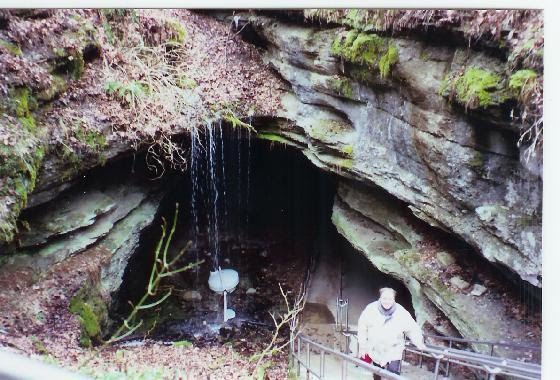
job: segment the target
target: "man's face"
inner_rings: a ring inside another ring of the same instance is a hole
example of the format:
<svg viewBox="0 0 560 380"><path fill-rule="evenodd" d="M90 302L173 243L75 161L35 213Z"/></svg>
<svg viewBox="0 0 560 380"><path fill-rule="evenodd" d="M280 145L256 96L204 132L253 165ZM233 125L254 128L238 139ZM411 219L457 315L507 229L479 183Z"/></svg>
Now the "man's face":
<svg viewBox="0 0 560 380"><path fill-rule="evenodd" d="M379 302L380 300L381 305L386 309L390 309L395 303L395 299L394 295L390 292L384 292L380 297Z"/></svg>

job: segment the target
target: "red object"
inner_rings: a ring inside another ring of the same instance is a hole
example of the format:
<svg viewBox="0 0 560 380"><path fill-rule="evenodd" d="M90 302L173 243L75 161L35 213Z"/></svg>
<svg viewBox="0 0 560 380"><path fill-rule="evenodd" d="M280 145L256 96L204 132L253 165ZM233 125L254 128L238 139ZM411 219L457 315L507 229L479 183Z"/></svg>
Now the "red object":
<svg viewBox="0 0 560 380"><path fill-rule="evenodd" d="M360 357L360 361L361 360L369 364L372 364L373 360L372 359L369 355L369 354L366 353L364 356Z"/></svg>

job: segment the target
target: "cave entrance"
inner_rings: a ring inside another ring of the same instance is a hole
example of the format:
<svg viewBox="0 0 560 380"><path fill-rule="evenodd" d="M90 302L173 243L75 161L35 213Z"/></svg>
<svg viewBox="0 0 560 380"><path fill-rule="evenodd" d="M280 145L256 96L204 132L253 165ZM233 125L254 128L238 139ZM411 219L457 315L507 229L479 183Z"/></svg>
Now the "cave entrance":
<svg viewBox="0 0 560 380"><path fill-rule="evenodd" d="M245 131L216 128L201 135L189 158L195 165L169 182L169 190L160 208L160 213L170 223L177 202L180 208L176 230L169 253L176 252L191 242L183 263L205 260L199 267L170 277L162 287L173 287L172 296L163 304L145 311L143 333L150 332L152 337L168 340L186 339L200 343L218 340L234 341L234 336L250 341L251 334L269 337L257 331L274 327L269 312L283 312L285 307L279 284L286 291L290 299L294 299L311 274L309 291L314 297L308 308L312 319L317 307L330 310L329 321L333 319L332 307L342 287L342 296L351 300L351 314L357 313L377 297L377 288L391 286L398 290L400 303L412 311L410 297L404 285L377 270L337 232L330 219L337 185L337 177L318 169L299 150L257 139L250 139ZM143 238L142 248L136 253L127 270L119 293L116 314L125 315L129 300L136 300L143 294L152 264L153 251L162 230L156 224ZM228 306L237 313L234 319L223 324L222 296L211 291L208 286L208 274L218 267L235 269L239 274L239 285L228 298ZM318 289L332 289L326 293Z"/></svg>

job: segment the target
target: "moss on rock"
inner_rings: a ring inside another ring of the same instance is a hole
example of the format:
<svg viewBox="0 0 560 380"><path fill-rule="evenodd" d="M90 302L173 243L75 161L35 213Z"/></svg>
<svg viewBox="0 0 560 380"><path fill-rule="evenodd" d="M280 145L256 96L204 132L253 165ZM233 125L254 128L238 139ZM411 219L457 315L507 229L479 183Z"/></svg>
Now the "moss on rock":
<svg viewBox="0 0 560 380"><path fill-rule="evenodd" d="M85 69L85 63L83 54L81 49L77 48L66 49L60 48L54 48L53 51L57 57L55 61L55 65L53 73L58 74L63 74L67 75L73 79L76 80L82 76Z"/></svg>
<svg viewBox="0 0 560 380"><path fill-rule="evenodd" d="M516 98L520 104L526 104L531 102L532 95L535 91L538 91L537 88L539 76L535 71L528 69L524 69L514 72L510 77L508 83L508 88L512 94L512 96Z"/></svg>
<svg viewBox="0 0 560 380"><path fill-rule="evenodd" d="M352 145L346 145L342 147L342 152L349 157L353 157L354 151L354 149Z"/></svg>
<svg viewBox="0 0 560 380"><path fill-rule="evenodd" d="M16 117L28 117L32 111L34 111L37 107L37 103L35 99L27 87L17 87L11 89L9 93L9 97L11 105L10 110Z"/></svg>
<svg viewBox="0 0 560 380"><path fill-rule="evenodd" d="M386 78L390 73L392 66L398 62L398 51L395 45L390 45L387 50L387 51L380 59L378 65L379 71L382 78Z"/></svg>
<svg viewBox="0 0 560 380"><path fill-rule="evenodd" d="M347 61L352 63L366 66L371 69L379 70L381 77L388 77L392 67L398 60L398 48L388 39L384 38L372 33L366 33L353 29L345 34L341 34L337 36L331 46L331 53L336 56L339 56Z"/></svg>
<svg viewBox="0 0 560 380"><path fill-rule="evenodd" d="M328 87L334 91L338 94L346 98L352 98L353 94L353 89L351 84L348 79L337 76L333 76L328 78L326 82Z"/></svg>
<svg viewBox="0 0 560 380"><path fill-rule="evenodd" d="M100 341L103 330L107 322L107 307L100 294L99 289L89 281L74 295L70 302L69 310L78 317L80 323L81 331L80 344L85 347L91 347L92 343Z"/></svg>
<svg viewBox="0 0 560 380"><path fill-rule="evenodd" d="M88 148L91 152L98 153L107 145L106 136L96 130L91 130L79 127L74 129L73 133L75 138Z"/></svg>
<svg viewBox="0 0 560 380"><path fill-rule="evenodd" d="M184 74L182 74L177 78L176 82L177 86L181 88L186 89L192 90L198 87L198 83L193 79Z"/></svg>
<svg viewBox="0 0 560 380"><path fill-rule="evenodd" d="M35 186L37 175L45 153L44 147L40 140L30 131L22 126L21 120L5 116L0 120L4 141L0 140L0 203L5 206L0 208L0 242L11 242L14 238L17 228L16 222L20 212L26 206L28 194L32 192Z"/></svg>
<svg viewBox="0 0 560 380"><path fill-rule="evenodd" d="M522 69L524 70L519 70L514 73L510 76L508 85L512 89L516 90L520 90L528 83L533 79L537 78L537 74L534 70L526 69Z"/></svg>
<svg viewBox="0 0 560 380"><path fill-rule="evenodd" d="M502 77L496 73L477 67L467 67L464 71L454 75L448 75L444 80L441 87L440 94L449 98L465 106L465 109L476 109L480 108L484 109L490 106L496 106L502 104L511 97L506 90L504 86L504 81Z"/></svg>
<svg viewBox="0 0 560 380"><path fill-rule="evenodd" d="M68 84L65 78L59 75L52 75L51 80L51 86L43 90L36 95L36 99L43 101L49 101L53 99L60 94L67 90Z"/></svg>
<svg viewBox="0 0 560 380"><path fill-rule="evenodd" d="M261 139L267 140L273 142L278 142L283 144L292 145L290 141L283 137L272 133L258 133L257 137Z"/></svg>
<svg viewBox="0 0 560 380"><path fill-rule="evenodd" d="M186 38L186 31L183 25L177 20L168 20L165 25L170 31L171 36L168 42L178 44L182 44L185 42Z"/></svg>
<svg viewBox="0 0 560 380"><path fill-rule="evenodd" d="M0 49L5 51L14 56L21 56L22 52L19 46L15 44L0 38Z"/></svg>
<svg viewBox="0 0 560 380"><path fill-rule="evenodd" d="M315 139L320 140L325 140L330 136L342 133L346 131L348 127L346 124L340 121L331 119L319 119L314 122L313 126L309 130L309 136Z"/></svg>
<svg viewBox="0 0 560 380"><path fill-rule="evenodd" d="M231 124L234 129L238 127L242 127L252 132L256 132L256 129L250 124L243 122L231 109L227 109L223 111L222 115L223 119Z"/></svg>

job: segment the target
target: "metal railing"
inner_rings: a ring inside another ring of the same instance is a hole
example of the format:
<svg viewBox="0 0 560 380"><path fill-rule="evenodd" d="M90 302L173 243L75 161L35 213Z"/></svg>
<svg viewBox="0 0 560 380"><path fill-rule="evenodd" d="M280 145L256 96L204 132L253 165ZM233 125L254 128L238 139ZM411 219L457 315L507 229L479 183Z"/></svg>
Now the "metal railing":
<svg viewBox="0 0 560 380"><path fill-rule="evenodd" d="M406 380L406 378L379 367L374 366L354 357L335 350L314 341L307 337L299 334L293 341L291 347L291 355L297 366L297 376L300 378L302 366L306 374L306 380L312 376L317 379L325 379L325 368L327 357L330 356L336 360L337 358L341 363L341 374L340 379L344 380L348 378L348 365L351 364L367 370L372 374L376 374L381 376L385 379ZM313 368L311 361L311 353L319 354L319 359L318 368ZM304 348L302 353L302 346Z"/></svg>
<svg viewBox="0 0 560 380"><path fill-rule="evenodd" d="M420 355L419 367L423 366L424 356L435 360L434 369L434 379L438 378L442 368L445 376L449 376L450 364L454 364L476 370L480 370L487 374L487 380L493 380L498 374L520 379L540 379L541 373L541 365L533 363L529 363L519 360L502 358L495 356L495 347L507 347L516 350L531 350L540 353L541 348L536 346L496 341L486 341L428 334L424 334L424 337L446 342L446 347L444 348L429 344L427 350L421 351L411 347L408 340L403 353L403 360L407 352L415 353ZM357 331L348 329L348 310L349 306L348 299L344 300L337 298L337 314L335 330L345 336L345 354L349 353L350 336L357 336ZM453 344L465 344L475 346L489 346L489 354L453 348Z"/></svg>
<svg viewBox="0 0 560 380"><path fill-rule="evenodd" d="M459 353L470 358L480 358L491 362L495 358L500 363L504 361L513 365L517 374L513 377L522 378L533 378L536 368L540 372L541 366L537 364L512 359L508 359L495 356L495 347L504 347L511 348L515 350L530 350L540 353L540 347L515 343L511 343L498 341L486 341L428 334L424 334L424 337L445 342L447 349L451 352ZM462 349L453 348L453 344L464 344L476 346L488 346L488 354ZM466 363L458 363L457 360L452 360L448 358L443 361L445 365L444 370L444 375L449 377L450 364L454 363L468 367L482 369ZM489 370L482 368L487 374L487 380L494 378ZM528 368L529 377L524 377L523 369ZM419 366L422 367L424 355L421 355ZM442 349L441 347L435 346L430 346L436 349ZM403 360L407 349L403 354Z"/></svg>
<svg viewBox="0 0 560 380"><path fill-rule="evenodd" d="M448 347L452 347L453 343L458 344L464 344L482 346L489 346L488 355L493 356L495 352L495 347L504 347L511 348L515 350L529 350L540 353L542 347L537 346L515 343L500 341L485 341L469 339L455 337L434 335L432 334L424 334L424 337L433 339L443 341L447 343Z"/></svg>
<svg viewBox="0 0 560 380"><path fill-rule="evenodd" d="M418 354L422 357L426 356L435 360L434 371L434 379L438 379L442 362L452 363L472 369L480 370L487 374L488 380L494 380L498 374L508 376L519 379L541 379L541 366L537 364L523 362L516 360L502 358L474 352L449 348L442 348L434 346L428 346L428 349L422 351L412 347L406 346L404 351ZM448 375L448 367L446 375Z"/></svg>

